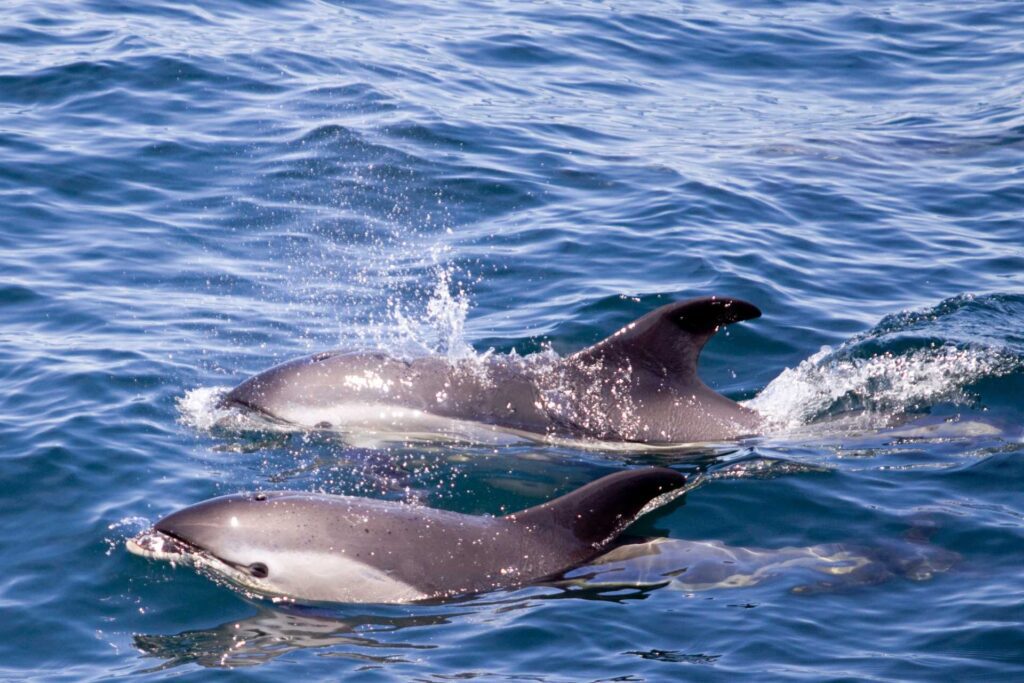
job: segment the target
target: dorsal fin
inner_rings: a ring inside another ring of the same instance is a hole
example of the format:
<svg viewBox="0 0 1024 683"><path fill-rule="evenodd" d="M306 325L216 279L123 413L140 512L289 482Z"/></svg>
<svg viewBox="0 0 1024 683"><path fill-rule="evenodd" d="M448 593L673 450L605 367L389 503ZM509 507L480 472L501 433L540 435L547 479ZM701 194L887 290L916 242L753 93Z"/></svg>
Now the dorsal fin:
<svg viewBox="0 0 1024 683"><path fill-rule="evenodd" d="M606 476L549 502L507 516L505 518L518 524L549 526L568 529L583 543L600 545L611 541L633 521L644 506L659 496L681 488L686 482L685 476L668 468L651 467L624 471Z"/></svg>
<svg viewBox="0 0 1024 683"><path fill-rule="evenodd" d="M697 362L703 346L721 327L736 322L760 317L761 313L757 307L740 299L710 296L665 305L641 317L600 342L573 355L570 359L585 363L608 362L619 366L626 360L636 369L644 369L682 384L690 384L697 380Z"/></svg>

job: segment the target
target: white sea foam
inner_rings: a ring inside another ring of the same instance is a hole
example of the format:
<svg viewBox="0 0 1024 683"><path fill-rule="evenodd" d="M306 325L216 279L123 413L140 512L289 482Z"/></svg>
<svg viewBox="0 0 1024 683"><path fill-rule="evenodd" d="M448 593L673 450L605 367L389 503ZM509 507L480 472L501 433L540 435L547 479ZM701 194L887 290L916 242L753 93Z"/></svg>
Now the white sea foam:
<svg viewBox="0 0 1024 683"><path fill-rule="evenodd" d="M183 424L199 431L209 431L231 412L230 409L219 407L220 400L230 389L226 387L200 387L186 392L184 396L177 399L177 405L179 412L179 421Z"/></svg>
<svg viewBox="0 0 1024 683"><path fill-rule="evenodd" d="M107 529L113 534L104 538L107 548L105 553L108 557L114 552L119 549L121 545L127 538L144 530L150 527L151 523L147 518L139 516L127 516L113 523L109 524Z"/></svg>
<svg viewBox="0 0 1024 683"><path fill-rule="evenodd" d="M1019 360L994 348L960 348L951 344L908 351L901 354L885 353L866 358L849 357L826 346L794 368L787 368L755 397L744 404L766 417L773 431L785 432L842 412L857 412L857 426L867 428L887 426L894 417L940 403L970 403L973 399L965 388L982 378L1007 374L1019 366Z"/></svg>

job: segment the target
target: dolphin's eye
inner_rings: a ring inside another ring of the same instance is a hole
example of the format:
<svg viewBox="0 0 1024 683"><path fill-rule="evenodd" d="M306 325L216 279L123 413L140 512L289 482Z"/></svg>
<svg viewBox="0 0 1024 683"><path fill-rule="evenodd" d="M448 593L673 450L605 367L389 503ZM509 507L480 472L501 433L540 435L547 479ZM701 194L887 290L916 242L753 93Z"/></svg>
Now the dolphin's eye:
<svg viewBox="0 0 1024 683"><path fill-rule="evenodd" d="M266 501L267 497L266 493L259 492L261 493L256 493L254 496L254 500L257 501Z"/></svg>
<svg viewBox="0 0 1024 683"><path fill-rule="evenodd" d="M253 563L248 568L250 573L253 577L261 579L266 578L269 574L269 568L263 563Z"/></svg>

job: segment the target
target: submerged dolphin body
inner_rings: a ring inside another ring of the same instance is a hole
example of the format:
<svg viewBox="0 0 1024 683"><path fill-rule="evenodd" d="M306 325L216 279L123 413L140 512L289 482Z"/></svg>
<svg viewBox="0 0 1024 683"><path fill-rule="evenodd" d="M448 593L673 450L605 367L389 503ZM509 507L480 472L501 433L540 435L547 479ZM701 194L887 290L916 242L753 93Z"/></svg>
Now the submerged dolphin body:
<svg viewBox="0 0 1024 683"><path fill-rule="evenodd" d="M187 563L260 595L292 599L304 602L395 603L442 598L512 587L553 577L593 559L612 546L619 535L642 513L662 502L685 485L685 476L667 468L647 468L611 474L550 502L504 517L474 516L374 499L287 491L224 496L186 508L159 520L152 530L126 542L130 552L155 559Z"/></svg>
<svg viewBox="0 0 1024 683"><path fill-rule="evenodd" d="M960 555L909 535L902 539L879 539L867 544L828 543L802 547L763 548L730 546L716 540L691 540L660 538L642 542L621 544L592 562L564 574L556 584L590 590L671 586L687 592L744 588L776 580L789 583L791 592L801 594L842 591L881 583L896 578L923 582L950 569L960 561Z"/></svg>
<svg viewBox="0 0 1024 683"><path fill-rule="evenodd" d="M762 425L760 415L711 390L698 378L697 365L702 346L723 326L761 316L754 305L734 298L706 297L666 305L648 313L597 344L561 360L538 360L534 357L501 356L453 362L438 356L405 361L379 354L326 352L284 363L247 380L224 396L223 405L243 407L275 420L307 428L415 433L460 432L458 425L471 423L536 438L564 438L652 444L672 444L731 439L756 433Z"/></svg>

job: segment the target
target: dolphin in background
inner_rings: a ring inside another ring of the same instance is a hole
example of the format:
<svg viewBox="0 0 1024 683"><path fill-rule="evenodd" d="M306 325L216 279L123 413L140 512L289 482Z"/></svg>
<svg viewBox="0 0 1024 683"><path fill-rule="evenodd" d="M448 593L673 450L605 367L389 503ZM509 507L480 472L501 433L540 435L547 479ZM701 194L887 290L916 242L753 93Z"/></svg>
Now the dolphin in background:
<svg viewBox="0 0 1024 683"><path fill-rule="evenodd" d="M399 603L451 597L519 586L557 576L604 553L636 518L681 493L687 479L675 470L654 467L613 473L545 504L501 517L475 516L377 499L286 491L223 496L194 505L159 520L153 529L127 541L128 550L141 556L189 564L257 595L304 602Z"/></svg>
<svg viewBox="0 0 1024 683"><path fill-rule="evenodd" d="M246 380L223 397L222 406L243 408L275 421L304 428L401 433L463 433L467 423L535 439L547 438L652 444L675 444L734 439L759 432L763 421L757 413L713 391L701 381L697 371L699 355L706 342L723 326L761 316L760 310L748 302L726 297L704 297L665 305L632 322L604 340L563 359L540 354L523 357L508 355L453 361L436 356L403 361L380 353L329 351L286 362Z"/></svg>

